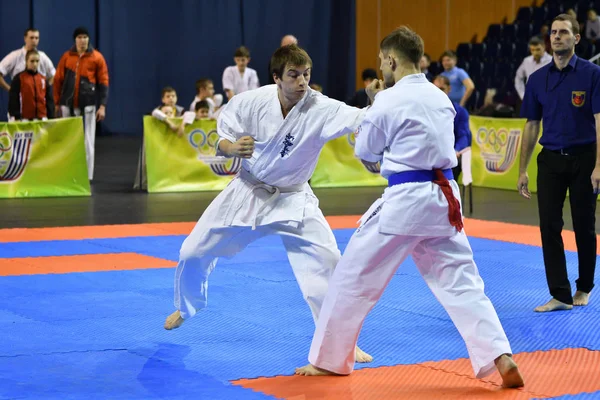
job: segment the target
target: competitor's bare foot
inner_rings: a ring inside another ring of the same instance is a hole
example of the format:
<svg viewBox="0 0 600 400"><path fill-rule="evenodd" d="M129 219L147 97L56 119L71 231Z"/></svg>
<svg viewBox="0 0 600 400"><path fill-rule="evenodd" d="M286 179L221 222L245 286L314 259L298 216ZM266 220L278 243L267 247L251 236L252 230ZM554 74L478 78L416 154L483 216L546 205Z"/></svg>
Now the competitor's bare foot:
<svg viewBox="0 0 600 400"><path fill-rule="evenodd" d="M355 361L359 363L368 363L372 361L373 361L373 357L362 350L357 346L355 352Z"/></svg>
<svg viewBox="0 0 600 400"><path fill-rule="evenodd" d="M296 368L295 373L296 375L311 376L317 376L338 375L336 373L323 369L316 367L311 364L309 364L303 367Z"/></svg>
<svg viewBox="0 0 600 400"><path fill-rule="evenodd" d="M503 381L502 386L506 388L518 388L524 386L524 379L520 373L517 365L511 356L507 354L503 354L495 360L496 366L501 376Z"/></svg>
<svg viewBox="0 0 600 400"><path fill-rule="evenodd" d="M175 329L179 327L183 324L184 320L181 316L179 310L176 311L168 316L165 322L164 327L166 330L170 330Z"/></svg>
<svg viewBox="0 0 600 400"><path fill-rule="evenodd" d="M582 292L577 290L573 298L573 305L576 306L584 306L588 305L589 297L589 293Z"/></svg>
<svg viewBox="0 0 600 400"><path fill-rule="evenodd" d="M541 306L536 307L534 310L536 312L545 312L561 310L571 310L573 307L573 305L563 303L553 298L550 301L545 304Z"/></svg>

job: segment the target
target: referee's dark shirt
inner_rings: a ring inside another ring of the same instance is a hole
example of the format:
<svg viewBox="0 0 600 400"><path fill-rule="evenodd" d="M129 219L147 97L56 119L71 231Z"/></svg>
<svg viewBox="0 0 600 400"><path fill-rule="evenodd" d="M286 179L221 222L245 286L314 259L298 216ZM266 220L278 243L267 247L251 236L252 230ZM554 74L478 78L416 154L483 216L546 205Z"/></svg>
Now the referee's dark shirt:
<svg viewBox="0 0 600 400"><path fill-rule="evenodd" d="M594 114L600 113L600 67L588 61L574 55L565 68L561 71L557 69L554 60L533 73L528 80L521 109L521 117L529 120L542 121L543 131L539 144L550 150L558 150L592 143L596 142L596 135Z"/></svg>

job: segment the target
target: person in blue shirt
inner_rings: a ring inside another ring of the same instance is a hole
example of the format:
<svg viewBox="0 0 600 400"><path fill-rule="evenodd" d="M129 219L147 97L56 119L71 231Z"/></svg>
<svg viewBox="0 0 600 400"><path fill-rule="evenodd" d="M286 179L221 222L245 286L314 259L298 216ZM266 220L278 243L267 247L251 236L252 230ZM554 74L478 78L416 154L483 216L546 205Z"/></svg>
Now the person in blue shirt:
<svg viewBox="0 0 600 400"><path fill-rule="evenodd" d="M597 247L595 228L595 211L600 182L600 162L597 149L600 132L600 67L576 56L573 51L580 38L580 28L577 20L567 14L561 14L552 21L550 36L554 60L532 74L527 83L520 116L527 119L523 134L517 188L522 196L529 199L527 167L538 139L541 120L543 127L540 143L543 148L537 159L538 172L537 179L539 216L543 255L547 281L552 299L547 303L536 308L537 312L571 309L575 306L584 306L588 304L589 293L593 290ZM578 255L579 277L576 282L576 294L572 296L561 233L563 225L562 210L568 189Z"/></svg>
<svg viewBox="0 0 600 400"><path fill-rule="evenodd" d="M461 172L461 155L464 150L471 146L471 133L469 125L469 114L467 110L455 101L452 102L456 111L456 114L454 120L454 129L455 143L454 148L456 152L458 160L458 165L453 170L453 175L456 181ZM449 79L445 76L439 75L434 78L432 83L448 95L451 91L451 85Z"/></svg>
<svg viewBox="0 0 600 400"><path fill-rule="evenodd" d="M449 95L450 99L464 107L465 107L468 101L475 89L474 83L465 70L456 66L457 60L456 52L451 51L447 51L442 54L441 60L444 70L441 74L449 79L451 88Z"/></svg>

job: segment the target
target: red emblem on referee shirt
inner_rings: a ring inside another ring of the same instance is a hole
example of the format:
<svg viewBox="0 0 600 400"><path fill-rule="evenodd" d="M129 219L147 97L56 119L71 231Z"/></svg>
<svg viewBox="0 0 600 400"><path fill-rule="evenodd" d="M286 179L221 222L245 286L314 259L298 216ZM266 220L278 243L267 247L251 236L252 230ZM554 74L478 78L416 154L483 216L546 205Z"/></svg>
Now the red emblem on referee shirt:
<svg viewBox="0 0 600 400"><path fill-rule="evenodd" d="M572 104L576 107L580 107L584 105L585 101L585 91L573 91L572 94Z"/></svg>

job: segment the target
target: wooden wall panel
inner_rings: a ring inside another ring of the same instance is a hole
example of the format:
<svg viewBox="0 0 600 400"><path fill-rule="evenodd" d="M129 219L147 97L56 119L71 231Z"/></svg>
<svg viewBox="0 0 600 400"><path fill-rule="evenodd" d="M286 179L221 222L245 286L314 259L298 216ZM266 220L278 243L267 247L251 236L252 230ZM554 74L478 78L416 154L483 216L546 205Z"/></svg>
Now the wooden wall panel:
<svg viewBox="0 0 600 400"><path fill-rule="evenodd" d="M356 81L357 88L363 87L360 75L364 68L379 68L377 55L380 40L388 33L400 25L407 25L416 31L423 39L425 43L425 50L433 59L437 59L445 49L455 49L460 42L468 42L476 34L479 42L483 39L490 23L499 23L506 17L512 23L520 6L530 6L533 0L497 0L485 2L478 0L420 0L416 1L398 0L356 0L356 72L357 76Z"/></svg>

